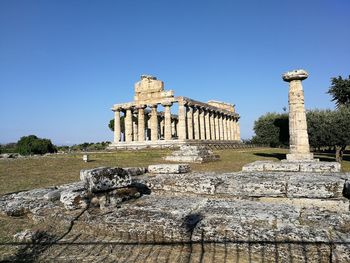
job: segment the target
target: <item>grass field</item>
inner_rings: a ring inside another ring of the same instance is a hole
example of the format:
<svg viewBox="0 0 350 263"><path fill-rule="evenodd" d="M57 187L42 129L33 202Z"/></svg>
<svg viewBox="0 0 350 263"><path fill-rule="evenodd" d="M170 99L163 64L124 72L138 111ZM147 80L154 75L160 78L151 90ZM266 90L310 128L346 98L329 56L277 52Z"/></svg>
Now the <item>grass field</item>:
<svg viewBox="0 0 350 263"><path fill-rule="evenodd" d="M117 166L126 167L147 166L151 164L164 163L162 158L171 152L169 150L141 150L139 151L121 151L109 153L94 153L90 154L91 162L86 163L82 161L82 153L78 154L56 155L44 157L12 160L0 160L0 195L7 193L36 188L63 184L79 180L79 170L86 169L102 166ZM221 156L220 161L202 164L191 164L192 170L207 172L211 171L218 172L229 172L240 171L244 164L258 160L273 160L284 159L287 149L265 148L257 148L255 149L233 149L214 151ZM342 164L343 171L350 171L350 154L347 154ZM322 154L315 157L327 161L334 161L334 156L330 154Z"/></svg>

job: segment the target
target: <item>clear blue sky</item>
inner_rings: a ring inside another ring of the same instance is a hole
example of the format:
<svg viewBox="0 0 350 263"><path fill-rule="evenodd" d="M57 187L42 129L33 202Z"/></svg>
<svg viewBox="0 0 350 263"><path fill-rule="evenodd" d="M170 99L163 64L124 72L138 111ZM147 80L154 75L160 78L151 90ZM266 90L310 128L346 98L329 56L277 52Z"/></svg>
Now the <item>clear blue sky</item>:
<svg viewBox="0 0 350 263"><path fill-rule="evenodd" d="M350 0L268 1L254 0L246 1L171 1L161 0L135 1L131 0L119 1L30 1L0 0L0 143L16 141L22 136L32 134L52 139L55 144L67 144L93 141L112 140L113 134L107 129L107 122L114 116L109 107L116 103L133 101L133 85L143 73L154 75L165 82L166 89L174 89L176 94L202 101L213 99L234 103L241 117L241 138L251 138L254 121L265 112L280 111L288 104L288 85L280 79L283 72L297 68L305 68L311 76L304 83L307 109L335 107L326 92L330 84L330 77L341 75L347 77L350 73Z"/></svg>

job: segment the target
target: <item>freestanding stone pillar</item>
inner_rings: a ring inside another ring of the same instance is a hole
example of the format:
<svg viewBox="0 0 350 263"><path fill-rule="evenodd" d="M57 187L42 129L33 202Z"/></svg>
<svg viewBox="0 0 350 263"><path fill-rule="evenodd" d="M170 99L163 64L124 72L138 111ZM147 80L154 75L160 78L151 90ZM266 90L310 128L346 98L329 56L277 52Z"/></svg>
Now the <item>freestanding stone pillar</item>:
<svg viewBox="0 0 350 263"><path fill-rule="evenodd" d="M289 125L290 147L290 152L287 156L287 160L291 161L298 160L309 160L313 159L313 155L310 151L308 138L306 116L304 102L304 94L302 84L301 82L308 77L308 73L304 70L301 69L292 71L283 74L283 80L289 83Z"/></svg>
<svg viewBox="0 0 350 263"><path fill-rule="evenodd" d="M137 107L138 111L138 141L144 141L145 139L145 116L144 112L145 106L143 105Z"/></svg>
<svg viewBox="0 0 350 263"><path fill-rule="evenodd" d="M158 139L158 121L157 108L157 104L152 104L154 105L150 105L151 111L151 141L157 141Z"/></svg>
<svg viewBox="0 0 350 263"><path fill-rule="evenodd" d="M120 111L121 109L119 108L114 110L114 142L117 143L119 142L121 138L121 134L120 119Z"/></svg>
<svg viewBox="0 0 350 263"><path fill-rule="evenodd" d="M132 130L133 126L132 121L132 111L131 107L127 108L126 108L125 125L125 141L127 142L131 142L132 140Z"/></svg>
<svg viewBox="0 0 350 263"><path fill-rule="evenodd" d="M171 112L170 108L172 105L172 103L167 103L169 104L163 104L164 108L164 126L165 124L164 131L164 136L165 140L170 140L172 139L172 135L171 118Z"/></svg>

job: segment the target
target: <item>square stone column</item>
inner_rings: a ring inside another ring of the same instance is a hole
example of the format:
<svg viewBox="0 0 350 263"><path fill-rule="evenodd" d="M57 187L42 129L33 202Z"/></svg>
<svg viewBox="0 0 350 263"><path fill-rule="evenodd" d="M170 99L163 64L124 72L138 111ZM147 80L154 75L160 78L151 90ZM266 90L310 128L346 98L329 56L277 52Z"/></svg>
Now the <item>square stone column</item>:
<svg viewBox="0 0 350 263"><path fill-rule="evenodd" d="M172 135L171 118L171 109L172 103L167 103L169 104L163 104L164 108L164 139L166 140L170 140L172 139Z"/></svg>
<svg viewBox="0 0 350 263"><path fill-rule="evenodd" d="M118 143L121 139L121 133L120 118L120 114L121 108L117 108L113 110L114 112L114 143Z"/></svg>
<svg viewBox="0 0 350 263"><path fill-rule="evenodd" d="M178 106L178 136L179 140L186 140L186 134L187 136L186 127L186 107L184 103L182 101Z"/></svg>
<svg viewBox="0 0 350 263"><path fill-rule="evenodd" d="M208 109L207 108L204 110L205 118L205 134L206 140L210 140L211 138L210 127L211 129L210 122L210 113Z"/></svg>
<svg viewBox="0 0 350 263"><path fill-rule="evenodd" d="M188 139L192 140L193 138L194 140L193 123L193 107L190 105L188 105L187 110L187 123Z"/></svg>
<svg viewBox="0 0 350 263"><path fill-rule="evenodd" d="M194 110L193 115L194 131L194 139L199 140L200 138L199 121L199 109L196 107L194 107L193 112Z"/></svg>
<svg viewBox="0 0 350 263"><path fill-rule="evenodd" d="M151 109L151 141L157 141L158 139L158 123L157 106L159 105L155 104L153 104L149 106Z"/></svg>
<svg viewBox="0 0 350 263"><path fill-rule="evenodd" d="M138 141L145 141L145 118L144 109L147 107L144 105L142 105L137 107L138 111Z"/></svg>
<svg viewBox="0 0 350 263"><path fill-rule="evenodd" d="M200 130L200 138L201 140L205 140L206 139L205 134L205 122L204 109L202 108L200 108L199 114Z"/></svg>
<svg viewBox="0 0 350 263"><path fill-rule="evenodd" d="M133 108L129 107L127 108L126 108L125 123L125 142L131 142L133 137L132 134L133 134L132 127L133 129L132 120L132 109Z"/></svg>
<svg viewBox="0 0 350 263"><path fill-rule="evenodd" d="M215 140L215 114L211 109L210 114L210 134L211 140Z"/></svg>
<svg viewBox="0 0 350 263"><path fill-rule="evenodd" d="M290 146L290 154L287 155L287 159L292 161L297 160L312 160L314 155L310 152L307 128L306 115L304 103L304 94L302 85L302 81L308 77L308 73L304 70L300 69L301 70L296 70L285 73L282 77L284 81L289 82L289 124Z"/></svg>

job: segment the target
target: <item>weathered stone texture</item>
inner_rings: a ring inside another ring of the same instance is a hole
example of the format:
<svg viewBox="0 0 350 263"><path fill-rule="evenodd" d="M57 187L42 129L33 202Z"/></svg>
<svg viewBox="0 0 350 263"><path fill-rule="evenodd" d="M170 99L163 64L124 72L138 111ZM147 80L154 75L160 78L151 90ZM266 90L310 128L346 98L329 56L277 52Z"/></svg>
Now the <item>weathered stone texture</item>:
<svg viewBox="0 0 350 263"><path fill-rule="evenodd" d="M88 170L81 170L80 174L80 178L84 183L86 189L92 192L96 192L110 190L118 188L127 186L131 184L131 178L129 174L131 171L129 168L129 172L119 167L101 167Z"/></svg>
<svg viewBox="0 0 350 263"><path fill-rule="evenodd" d="M167 161L181 162L202 163L206 162L215 161L219 159L219 156L214 154L213 153L207 146L198 146L182 145L179 150L175 151L170 155L163 158Z"/></svg>
<svg viewBox="0 0 350 263"><path fill-rule="evenodd" d="M187 164L159 164L155 165L152 165L148 166L148 172L156 174L173 174L186 173L190 171L190 166Z"/></svg>

